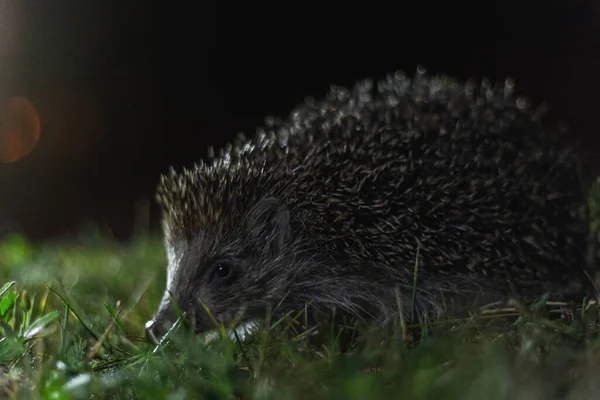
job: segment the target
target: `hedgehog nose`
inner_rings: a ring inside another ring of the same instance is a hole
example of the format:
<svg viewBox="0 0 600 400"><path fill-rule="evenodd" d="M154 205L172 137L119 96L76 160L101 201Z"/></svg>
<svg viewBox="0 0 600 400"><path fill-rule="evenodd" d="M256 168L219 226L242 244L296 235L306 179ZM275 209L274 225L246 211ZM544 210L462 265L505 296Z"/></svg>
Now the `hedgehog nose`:
<svg viewBox="0 0 600 400"><path fill-rule="evenodd" d="M149 320L145 325L145 333L146 339L150 342L154 344L158 344L159 340L166 334L167 330L164 323L160 323L160 321L154 320Z"/></svg>

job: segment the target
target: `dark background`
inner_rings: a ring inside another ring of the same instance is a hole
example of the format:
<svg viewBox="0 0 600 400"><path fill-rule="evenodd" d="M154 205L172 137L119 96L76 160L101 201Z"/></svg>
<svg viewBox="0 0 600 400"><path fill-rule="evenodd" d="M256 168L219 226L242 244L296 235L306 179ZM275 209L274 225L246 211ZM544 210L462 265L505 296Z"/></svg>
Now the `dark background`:
<svg viewBox="0 0 600 400"><path fill-rule="evenodd" d="M350 85L356 80L368 77L379 78L400 68L412 76L418 64L424 64L430 73L444 72L462 79L487 77L500 80L508 75L516 79L517 89L537 102L544 99L571 127L575 138L583 143L591 170L598 171L597 117L600 113L600 9L592 0L546 1L430 2L426 1L366 2L239 2L174 2L107 0L36 1L0 0L0 97L26 95L38 110L42 127L40 143L30 156L18 162L0 165L0 233L18 230L37 240L75 232L86 220L107 227L120 239L133 233L136 210L151 199L160 174L170 165L189 165L205 154L209 143L221 147L241 130L251 135L266 115L284 116L307 95L323 96L330 83ZM151 206L151 227L157 227L156 207Z"/></svg>

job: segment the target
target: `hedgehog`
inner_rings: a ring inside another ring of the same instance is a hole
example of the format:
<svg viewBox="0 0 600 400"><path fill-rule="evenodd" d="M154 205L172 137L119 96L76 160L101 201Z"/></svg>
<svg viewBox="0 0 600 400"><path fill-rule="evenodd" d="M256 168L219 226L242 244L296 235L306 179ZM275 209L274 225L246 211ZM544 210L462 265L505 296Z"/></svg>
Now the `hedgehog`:
<svg viewBox="0 0 600 400"><path fill-rule="evenodd" d="M423 319L441 315L449 304L462 304L551 295L564 300L588 293L590 281L585 273L586 227L583 216L586 194L579 180L576 145L567 145L565 126L550 123L529 105L529 100L514 94L514 81L462 81L443 75L429 76L421 66L412 79L399 71L378 81L368 79L356 83L352 89L333 85L323 99L308 98L285 119L268 117L251 139L241 134L229 145L180 173L171 168L160 180L156 197L162 211L162 223L168 259L166 291L156 314L146 327L156 337L163 335L181 312L190 317L197 334L215 327L214 322L253 321L274 309L285 311L302 309L308 304L316 310L381 323L391 321L401 312Z"/></svg>

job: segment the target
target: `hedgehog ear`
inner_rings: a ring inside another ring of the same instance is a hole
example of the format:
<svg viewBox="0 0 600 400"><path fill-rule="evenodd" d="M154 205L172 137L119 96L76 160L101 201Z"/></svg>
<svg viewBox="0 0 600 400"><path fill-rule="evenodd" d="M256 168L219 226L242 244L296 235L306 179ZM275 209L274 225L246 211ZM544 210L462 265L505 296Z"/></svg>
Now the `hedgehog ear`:
<svg viewBox="0 0 600 400"><path fill-rule="evenodd" d="M251 239L254 242L266 251L270 251L276 255L280 255L291 236L290 215L287 206L282 202L275 198L266 198L260 200L253 206L248 215L245 228Z"/></svg>

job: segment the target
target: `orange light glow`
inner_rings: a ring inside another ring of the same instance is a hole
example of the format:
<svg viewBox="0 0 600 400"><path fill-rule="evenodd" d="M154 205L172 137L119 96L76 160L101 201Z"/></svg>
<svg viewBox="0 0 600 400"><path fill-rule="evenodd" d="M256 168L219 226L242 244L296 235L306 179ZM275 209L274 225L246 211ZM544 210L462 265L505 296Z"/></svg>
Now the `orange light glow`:
<svg viewBox="0 0 600 400"><path fill-rule="evenodd" d="M20 96L10 98L0 104L0 162L5 163L15 162L22 159L31 153L38 142L40 135L40 122L37 110L27 98Z"/></svg>

